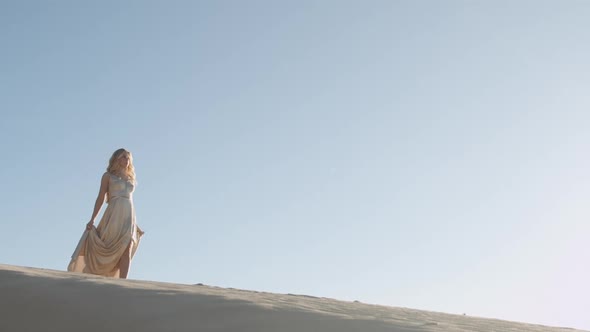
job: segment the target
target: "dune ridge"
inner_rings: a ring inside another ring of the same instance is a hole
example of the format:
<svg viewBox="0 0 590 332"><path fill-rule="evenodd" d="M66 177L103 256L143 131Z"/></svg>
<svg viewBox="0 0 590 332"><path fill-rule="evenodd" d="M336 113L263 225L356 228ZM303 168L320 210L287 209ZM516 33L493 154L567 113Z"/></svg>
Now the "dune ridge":
<svg viewBox="0 0 590 332"><path fill-rule="evenodd" d="M188 285L136 280L124 280L44 269L6 265L0 264L0 331L61 331L65 332L124 331L190 331L219 332L242 331L248 332L305 331L340 332L452 332L495 331L568 332L583 331L570 328L552 327L490 319L360 303L303 295L279 294L223 288L201 285Z"/></svg>

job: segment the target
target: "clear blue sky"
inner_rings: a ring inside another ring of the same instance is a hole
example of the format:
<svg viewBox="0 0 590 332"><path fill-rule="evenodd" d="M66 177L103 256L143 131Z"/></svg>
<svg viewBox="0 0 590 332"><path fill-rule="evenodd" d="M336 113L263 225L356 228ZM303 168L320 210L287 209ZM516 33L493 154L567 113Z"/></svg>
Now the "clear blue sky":
<svg viewBox="0 0 590 332"><path fill-rule="evenodd" d="M0 1L0 76L1 222L0 263L64 270L89 217L108 158L121 146L133 151L139 184L134 195L139 225L147 232L132 265L131 278L311 295L430 310L590 329L590 204L590 93L590 1L221 1Z"/></svg>

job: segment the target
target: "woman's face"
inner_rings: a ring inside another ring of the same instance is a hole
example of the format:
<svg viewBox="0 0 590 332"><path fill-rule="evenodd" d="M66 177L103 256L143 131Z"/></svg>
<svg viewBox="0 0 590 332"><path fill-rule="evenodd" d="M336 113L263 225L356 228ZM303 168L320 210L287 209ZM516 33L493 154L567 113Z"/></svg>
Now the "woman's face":
<svg viewBox="0 0 590 332"><path fill-rule="evenodd" d="M120 169L125 169L129 166L130 160L130 158L128 154L126 153L122 153L117 159L117 163Z"/></svg>

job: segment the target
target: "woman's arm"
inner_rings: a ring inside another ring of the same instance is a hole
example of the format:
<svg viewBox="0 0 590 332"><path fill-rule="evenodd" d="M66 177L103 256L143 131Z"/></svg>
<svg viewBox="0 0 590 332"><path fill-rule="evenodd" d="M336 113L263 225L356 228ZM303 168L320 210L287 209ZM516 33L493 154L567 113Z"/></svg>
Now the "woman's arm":
<svg viewBox="0 0 590 332"><path fill-rule="evenodd" d="M94 210L91 218L87 225L87 230L91 229L94 223L94 221L100 210L105 200L105 195L106 195L108 191L109 179L109 175L106 171L102 177L100 186L99 193L95 202Z"/></svg>

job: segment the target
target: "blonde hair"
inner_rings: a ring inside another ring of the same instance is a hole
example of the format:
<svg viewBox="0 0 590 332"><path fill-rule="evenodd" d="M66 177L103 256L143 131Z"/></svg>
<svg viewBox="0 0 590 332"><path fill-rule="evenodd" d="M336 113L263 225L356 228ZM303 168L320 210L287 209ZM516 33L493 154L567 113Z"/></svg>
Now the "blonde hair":
<svg viewBox="0 0 590 332"><path fill-rule="evenodd" d="M136 177L131 152L130 152L123 148L120 148L113 153L111 157L106 171L112 174L121 173L125 174L132 183L136 184ZM124 154L126 154L129 158L129 164L127 168L123 170L119 170L116 160Z"/></svg>

